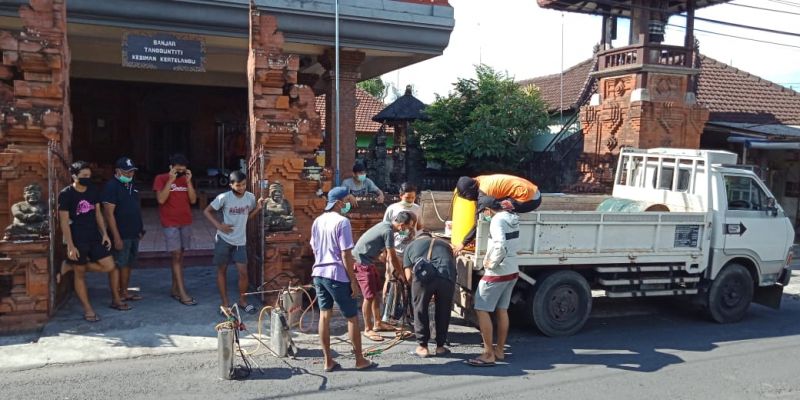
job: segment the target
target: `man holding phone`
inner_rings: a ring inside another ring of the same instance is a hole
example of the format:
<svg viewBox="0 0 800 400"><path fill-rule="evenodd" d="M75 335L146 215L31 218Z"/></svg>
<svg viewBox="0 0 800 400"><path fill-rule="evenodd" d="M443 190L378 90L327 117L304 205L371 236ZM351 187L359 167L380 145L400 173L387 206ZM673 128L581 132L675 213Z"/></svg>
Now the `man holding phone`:
<svg viewBox="0 0 800 400"><path fill-rule="evenodd" d="M188 168L188 159L182 154L173 154L169 160L169 172L156 176L153 186L159 206L159 216L164 232L166 243L166 250L172 254L172 283L171 296L182 304L191 306L197 304L195 300L187 294L184 286L182 268L184 250L191 248L191 228L192 220L191 205L197 201L197 196L192 180L192 172Z"/></svg>

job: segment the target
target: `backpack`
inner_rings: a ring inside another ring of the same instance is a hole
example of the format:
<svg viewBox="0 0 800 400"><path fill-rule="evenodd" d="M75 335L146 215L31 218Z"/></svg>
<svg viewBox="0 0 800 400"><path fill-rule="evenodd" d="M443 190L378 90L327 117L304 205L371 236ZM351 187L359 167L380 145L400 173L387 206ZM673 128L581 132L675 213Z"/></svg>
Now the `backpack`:
<svg viewBox="0 0 800 400"><path fill-rule="evenodd" d="M434 243L437 240L432 237L427 254L427 257L418 259L413 265L412 269L415 279L424 285L430 282L440 275L437 268L432 264L430 260Z"/></svg>

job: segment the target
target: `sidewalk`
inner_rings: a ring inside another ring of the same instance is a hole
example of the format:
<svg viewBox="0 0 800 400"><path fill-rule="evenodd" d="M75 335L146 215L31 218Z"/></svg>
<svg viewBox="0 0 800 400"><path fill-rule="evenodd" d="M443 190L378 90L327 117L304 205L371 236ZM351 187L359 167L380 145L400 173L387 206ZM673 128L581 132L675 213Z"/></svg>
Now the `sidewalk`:
<svg viewBox="0 0 800 400"><path fill-rule="evenodd" d="M166 268L133 270L131 287L140 287L143 300L129 303L134 309L124 312L109 309L110 295L106 274L87 273L90 299L96 311L103 319L95 324L83 320L83 312L76 297L72 295L68 302L44 328L41 332L11 336L0 336L0 371L36 368L52 364L62 364L175 353L216 350L217 338L214 326L223 319L219 314L219 296L216 284L216 267L191 267L184 271L187 290L199 303L195 306L185 306L170 297L171 272ZM309 334L298 333L294 337L295 342L318 346L316 315L309 312L306 318ZM228 296L235 302L237 277L235 266L228 269ZM336 311L331 334L346 337L346 322ZM256 333L258 313L242 315L249 332ZM247 348L255 347L256 341L245 334L241 343ZM269 335L269 315L264 320L264 335ZM259 310L261 303L255 297L251 301Z"/></svg>

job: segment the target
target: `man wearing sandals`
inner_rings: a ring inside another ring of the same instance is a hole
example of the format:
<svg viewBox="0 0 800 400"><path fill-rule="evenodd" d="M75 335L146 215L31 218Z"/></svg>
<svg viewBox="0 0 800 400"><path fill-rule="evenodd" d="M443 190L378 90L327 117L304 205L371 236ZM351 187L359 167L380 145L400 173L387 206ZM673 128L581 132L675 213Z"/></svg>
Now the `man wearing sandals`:
<svg viewBox="0 0 800 400"><path fill-rule="evenodd" d="M171 253L172 283L171 296L178 301L187 306L192 306L197 304L195 300L186 293L183 277L183 255L185 250L191 248L191 228L192 220L191 205L197 201L197 196L192 180L192 172L187 168L188 160L183 154L175 154L170 157L169 163L170 171L156 176L153 186L159 206L159 217L161 222L166 243L166 250Z"/></svg>
<svg viewBox="0 0 800 400"><path fill-rule="evenodd" d="M331 372L341 367L333 360L330 347L330 323L334 303L338 306L343 316L347 319L348 333L356 360L355 366L357 370L372 368L377 365L366 359L363 354L357 316L358 312L356 297L359 289L352 264L348 253L353 247L352 232L350 221L345 217L356 200L345 187L335 187L328 194L328 200L324 213L315 219L312 225L310 244L314 254L315 260L312 270L313 281L320 311L319 328L319 335L324 357L324 372Z"/></svg>
<svg viewBox="0 0 800 400"><path fill-rule="evenodd" d="M392 222L381 222L372 227L361 236L353 249L353 255L355 259L355 274L364 298L362 309L365 325L364 336L377 342L385 340L378 332L383 331L394 331L393 327L383 324L381 317L379 300L377 296L381 286L378 272L375 264L378 260L381 252L386 251L386 260L396 267L402 265L394 249L395 241L394 232L402 232L407 236L417 223L413 214L407 211L401 211L393 218ZM401 280L405 278L402 274L398 274Z"/></svg>
<svg viewBox="0 0 800 400"><path fill-rule="evenodd" d="M246 235L246 222L261 211L267 199L262 197L257 201L254 194L246 190L247 182L245 174L238 170L230 173L229 177L231 190L217 196L204 210L204 216L216 227L215 244L213 262L218 266L217 273L217 282L223 307L228 308L229 304L226 276L228 264L234 262L238 272L238 284L239 294L238 307L251 314L255 311L255 307L247 302L245 295L249 286L247 266ZM219 211L224 216L221 224L215 215Z"/></svg>
<svg viewBox="0 0 800 400"><path fill-rule="evenodd" d="M62 267L61 275L74 270L74 286L75 292L84 309L84 319L90 322L96 322L100 319L89 301L85 277L86 271L109 273L112 299L111 308L122 311L132 308L122 301L120 294L118 271L115 267L110 252L111 244L100 207L100 197L91 180L91 170L87 162L77 161L69 166L73 183L62 190L58 197L59 222L64 241L67 246L67 259Z"/></svg>
<svg viewBox="0 0 800 400"><path fill-rule="evenodd" d="M519 217L514 213L504 209L502 202L488 196L481 196L478 200L477 213L483 221L489 221L490 223L486 254L483 261L484 275L479 283L474 305L485 350L480 356L466 361L470 365L479 367L494 366L496 361L505 359L504 348L508 333L509 323L507 310L510 304L511 295L519 274L517 255L519 236ZM493 347L493 328L490 312L495 312L497 327L497 344Z"/></svg>
<svg viewBox="0 0 800 400"><path fill-rule="evenodd" d="M435 239L428 233L421 233L413 242L406 247L403 256L404 269L406 280L411 282L411 292L414 314L414 328L418 346L415 352L417 356L424 358L430 355L428 345L430 338L429 307L431 301L435 296L435 315L436 345L435 356L445 356L451 352L445 346L449 329L450 317L457 273L456 268L456 261L448 241ZM413 277L413 266L419 259L426 259L435 267L437 275L427 282L421 282Z"/></svg>
<svg viewBox="0 0 800 400"><path fill-rule="evenodd" d="M116 265L119 270L119 290L123 301L137 301L142 299L141 295L128 292L131 270L135 265L137 260L139 243L144 233L139 193L133 182L133 178L137 169L131 158L123 157L116 161L115 175L105 186L102 196L104 212L112 238L113 245L112 254Z"/></svg>

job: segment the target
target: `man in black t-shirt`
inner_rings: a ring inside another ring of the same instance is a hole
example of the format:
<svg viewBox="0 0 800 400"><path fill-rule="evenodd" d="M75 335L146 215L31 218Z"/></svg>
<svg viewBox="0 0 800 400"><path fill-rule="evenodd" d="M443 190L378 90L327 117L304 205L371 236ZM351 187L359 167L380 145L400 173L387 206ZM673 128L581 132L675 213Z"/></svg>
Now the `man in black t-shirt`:
<svg viewBox="0 0 800 400"><path fill-rule="evenodd" d="M403 254L403 262L406 279L411 282L411 294L414 312L414 327L418 345L415 353L421 357L429 357L428 343L430 336L429 316L428 312L431 299L435 296L435 312L436 346L435 355L440 356L449 354L449 350L444 347L447 341L447 337L457 274L456 263L452 248L448 241L432 238L429 233L422 233L410 244L406 248ZM430 248L431 253L429 261L437 269L437 275L428 282L423 284L413 277L412 267L419 259L428 259L428 252Z"/></svg>
<svg viewBox="0 0 800 400"><path fill-rule="evenodd" d="M85 278L85 272L105 272L110 274L110 283L112 294L111 308L123 311L130 310L129 306L122 302L119 291L119 271L115 268L110 252L111 242L108 237L104 220L100 208L100 196L91 181L91 170L86 162L78 161L69 166L73 181L71 185L64 188L60 193L58 199L59 221L64 241L67 245L67 259L61 270L61 275L74 270L74 285L76 294L84 309L84 319L90 322L96 322L100 320L89 301Z"/></svg>
<svg viewBox="0 0 800 400"><path fill-rule="evenodd" d="M139 243L144 233L142 216L140 204L139 192L133 181L137 169L131 158L123 157L116 161L115 175L105 186L102 194L103 210L113 242L113 248L112 253L115 264L119 270L119 289L123 301L135 301L143 299L139 294L128 292L131 271L136 265L138 254Z"/></svg>

